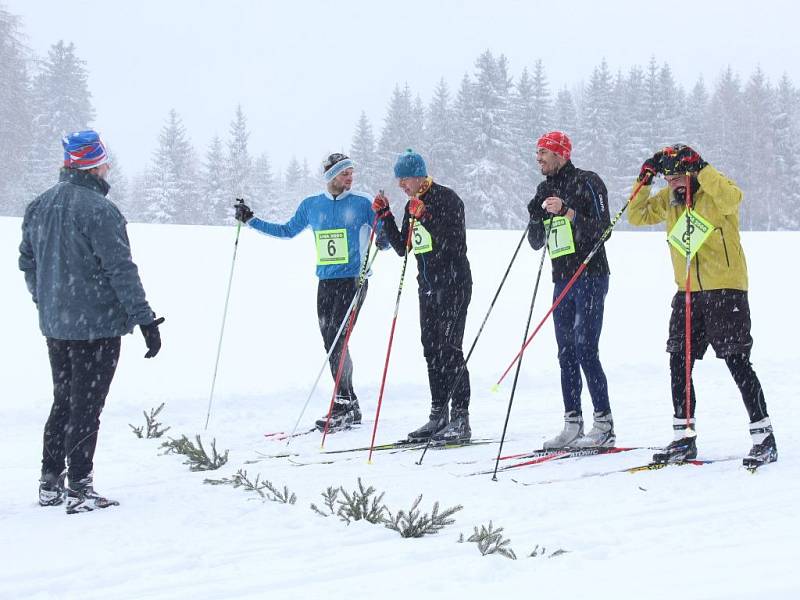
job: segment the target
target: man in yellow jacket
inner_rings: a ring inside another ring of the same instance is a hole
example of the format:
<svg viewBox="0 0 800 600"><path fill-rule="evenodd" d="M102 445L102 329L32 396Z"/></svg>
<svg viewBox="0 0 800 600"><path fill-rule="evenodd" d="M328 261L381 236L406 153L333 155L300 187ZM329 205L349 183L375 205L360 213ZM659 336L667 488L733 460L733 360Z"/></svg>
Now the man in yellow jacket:
<svg viewBox="0 0 800 600"><path fill-rule="evenodd" d="M746 259L740 242L739 214L742 192L734 183L708 164L690 147L679 144L662 149L644 162L638 180L643 183L628 209L628 221L635 226L665 222L676 283L679 289L673 298L667 347L670 358L674 439L665 449L652 457L656 463L683 462L697 456L695 424L695 390L690 380L690 402L688 418L686 412L686 324L685 291L688 277L690 287L691 367L696 359L701 359L710 343L718 357L725 361L741 394L750 419L750 432L754 445L743 464L753 468L777 460L777 449L761 385L750 361L752 344ZM651 195L651 182L658 173L667 180L667 187Z"/></svg>

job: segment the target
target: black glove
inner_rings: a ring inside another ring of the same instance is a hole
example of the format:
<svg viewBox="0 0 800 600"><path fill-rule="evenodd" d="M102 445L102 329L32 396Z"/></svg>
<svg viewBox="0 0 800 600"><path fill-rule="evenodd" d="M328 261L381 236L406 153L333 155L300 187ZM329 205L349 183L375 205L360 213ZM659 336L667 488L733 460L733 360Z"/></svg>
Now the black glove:
<svg viewBox="0 0 800 600"><path fill-rule="evenodd" d="M157 355L161 347L161 340L158 326L165 321L164 316L156 319L152 322L146 325L140 325L140 329L144 338L148 351L144 356L144 358L151 358Z"/></svg>
<svg viewBox="0 0 800 600"><path fill-rule="evenodd" d="M695 174L707 165L697 152L690 147L682 144L678 144L663 149L659 172L665 175L688 174Z"/></svg>
<svg viewBox="0 0 800 600"><path fill-rule="evenodd" d="M660 171L663 152L658 152L643 162L638 179L638 180L643 182L643 185L651 185L653 179Z"/></svg>
<svg viewBox="0 0 800 600"><path fill-rule="evenodd" d="M237 199L237 203L234 205L235 211L235 219L243 223L247 223L254 215L253 211L241 200Z"/></svg>

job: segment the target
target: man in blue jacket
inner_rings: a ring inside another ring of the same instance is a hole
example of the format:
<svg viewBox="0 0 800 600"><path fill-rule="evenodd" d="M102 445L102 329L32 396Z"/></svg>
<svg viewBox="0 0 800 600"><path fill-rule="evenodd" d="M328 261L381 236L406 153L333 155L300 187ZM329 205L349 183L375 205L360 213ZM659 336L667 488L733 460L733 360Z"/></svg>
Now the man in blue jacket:
<svg viewBox="0 0 800 600"><path fill-rule="evenodd" d="M359 276L366 257L367 247L373 224L377 223L371 208L371 198L361 193L351 191L354 175L354 162L343 154L334 152L323 163L323 176L326 182L326 191L303 199L291 220L282 225L268 222L255 217L251 209L245 204L236 204L236 219L265 235L285 239L294 237L307 228L311 228L314 235L317 252L316 273L319 280L317 298L317 314L326 352L330 352L340 326L357 291ZM352 381L353 366L349 351L345 350L344 363L328 427L330 431L341 430L360 423L362 416ZM343 349L345 336L343 331L339 338L329 360L332 375L335 381ZM365 279L358 304L354 309L358 313L366 295L368 283ZM315 422L318 429L324 430L327 414ZM376 241L381 249L388 247L381 235Z"/></svg>
<svg viewBox="0 0 800 600"><path fill-rule="evenodd" d="M105 197L110 189L106 179L110 166L105 148L96 131L89 130L69 134L63 139L64 163L58 183L36 198L26 209L22 226L19 265L38 311L40 328L46 339L54 386L54 399L44 432L42 471L39 490L39 503L43 506L61 505L66 495L66 513L84 512L119 504L96 493L93 487L93 461L99 429L99 420L118 362L122 336L139 324L148 349L145 359L155 356L161 347L158 325L165 319L157 319L146 300L136 265L132 261L125 219L116 206ZM65 489L65 462L69 484Z"/></svg>

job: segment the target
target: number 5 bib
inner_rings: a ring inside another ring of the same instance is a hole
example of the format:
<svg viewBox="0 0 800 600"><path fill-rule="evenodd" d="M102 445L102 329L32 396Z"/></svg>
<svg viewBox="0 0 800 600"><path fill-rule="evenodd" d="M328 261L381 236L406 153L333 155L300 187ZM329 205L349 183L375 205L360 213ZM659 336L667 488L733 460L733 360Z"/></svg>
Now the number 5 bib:
<svg viewBox="0 0 800 600"><path fill-rule="evenodd" d="M432 237L425 227L415 220L412 239L412 246L414 254L423 254L432 251L433 247Z"/></svg>
<svg viewBox="0 0 800 600"><path fill-rule="evenodd" d="M348 263L349 257L347 234L346 229L333 229L331 230L323 230L315 232L317 255L317 265L335 265Z"/></svg>

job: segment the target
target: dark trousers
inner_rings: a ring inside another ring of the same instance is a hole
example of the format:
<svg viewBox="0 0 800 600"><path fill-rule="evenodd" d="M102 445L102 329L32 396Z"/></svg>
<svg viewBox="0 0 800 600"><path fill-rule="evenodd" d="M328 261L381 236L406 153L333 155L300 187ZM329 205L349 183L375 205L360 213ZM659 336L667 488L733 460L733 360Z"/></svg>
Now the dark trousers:
<svg viewBox="0 0 800 600"><path fill-rule="evenodd" d="M595 412L606 412L610 410L607 379L599 358L599 340L603 324L604 304L609 285L608 275L592 276L585 275L575 281L573 286L553 313L553 317L561 374L561 383L565 412L574 412L581 415L582 370L585 377ZM554 282L553 300L565 289L567 280Z"/></svg>
<svg viewBox="0 0 800 600"><path fill-rule="evenodd" d="M319 281L317 299L317 310L319 325L326 352L330 351L339 328L346 315L357 289L358 280L353 278L329 279ZM336 396L346 401L357 400L352 381L353 365L348 349L345 353L341 376ZM332 375L335 381L347 332L347 323L344 328L330 357L329 362ZM366 296L369 281L365 281L359 300L355 308L356 318Z"/></svg>
<svg viewBox="0 0 800 600"><path fill-rule="evenodd" d="M88 476L93 470L93 461L100 423L100 417L118 362L120 351L120 337L93 340L62 340L47 338L47 344L54 388L54 400L44 431L42 469L42 476L59 475L67 465L70 482L76 482Z"/></svg>
<svg viewBox="0 0 800 600"><path fill-rule="evenodd" d="M768 416L762 387L749 359L753 342L750 331L751 327L749 304L746 291L727 289L691 292L691 336L692 348L690 373L696 360L702 359L710 344L717 356L724 360L740 392L751 423L759 421ZM670 371L674 416L681 419L686 417L685 320L685 292L680 292L673 296L667 350L670 354ZM694 417L696 400L693 383L690 379L690 417Z"/></svg>
<svg viewBox="0 0 800 600"><path fill-rule="evenodd" d="M471 300L472 282L465 282L434 290L429 293L420 291L419 296L421 340L426 361L432 402L432 414L439 414L446 405L448 397L452 393L452 409L467 410L470 402L470 381L464 358L462 347L468 308ZM454 390L457 377L459 382Z"/></svg>

